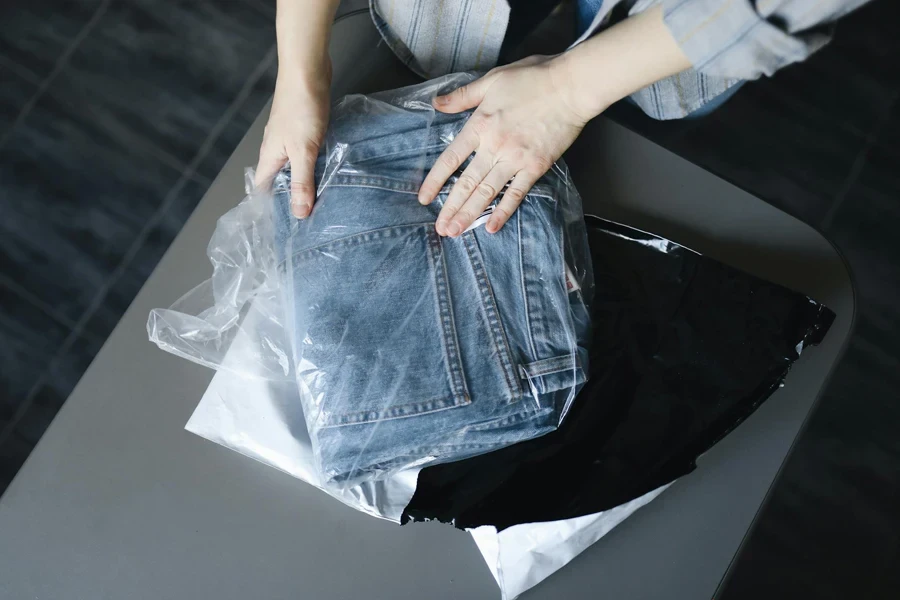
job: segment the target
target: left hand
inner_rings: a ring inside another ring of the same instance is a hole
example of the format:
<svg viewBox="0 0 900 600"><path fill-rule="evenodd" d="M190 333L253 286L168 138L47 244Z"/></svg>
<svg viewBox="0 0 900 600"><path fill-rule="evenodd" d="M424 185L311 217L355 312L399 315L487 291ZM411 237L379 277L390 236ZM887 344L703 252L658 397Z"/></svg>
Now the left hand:
<svg viewBox="0 0 900 600"><path fill-rule="evenodd" d="M506 184L512 180L486 225L489 234L498 231L512 215L531 188L574 141L589 119L576 110L570 96L572 91L554 57L534 56L492 70L481 78L434 100L435 109L447 113L456 113L478 107L462 129L437 160L421 186L418 197L422 205L431 203L447 181L474 151L475 156L452 188L437 219L436 230L440 235L455 237L461 234L491 203Z"/></svg>

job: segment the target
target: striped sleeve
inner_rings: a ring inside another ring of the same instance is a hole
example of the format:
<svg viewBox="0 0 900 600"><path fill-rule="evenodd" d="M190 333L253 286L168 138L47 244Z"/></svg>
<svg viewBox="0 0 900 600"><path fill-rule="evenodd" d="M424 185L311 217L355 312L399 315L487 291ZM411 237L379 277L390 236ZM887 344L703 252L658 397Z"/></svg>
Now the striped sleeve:
<svg viewBox="0 0 900 600"><path fill-rule="evenodd" d="M749 80L772 74L784 66L804 60L830 40L826 26L868 0L662 0L665 23L681 48L699 73L712 76Z"/></svg>

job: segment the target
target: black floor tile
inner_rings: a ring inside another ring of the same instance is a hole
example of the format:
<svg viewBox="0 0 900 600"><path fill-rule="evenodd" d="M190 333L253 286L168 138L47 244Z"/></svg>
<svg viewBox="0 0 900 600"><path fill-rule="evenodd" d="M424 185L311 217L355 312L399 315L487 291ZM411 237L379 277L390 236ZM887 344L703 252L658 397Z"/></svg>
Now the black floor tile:
<svg viewBox="0 0 900 600"><path fill-rule="evenodd" d="M69 328L41 310L0 280L0 366L0 437L6 425L11 421L22 402L41 377L54 353L70 332Z"/></svg>
<svg viewBox="0 0 900 600"><path fill-rule="evenodd" d="M34 95L38 87L35 83L26 79L4 65L0 65L0 140L7 134L8 130L30 98Z"/></svg>
<svg viewBox="0 0 900 600"><path fill-rule="evenodd" d="M87 336L77 336L64 353L57 357L53 365L48 366L41 385L36 390L29 404L13 427L15 434L20 438L35 445L61 408L102 345L99 341Z"/></svg>
<svg viewBox="0 0 900 600"><path fill-rule="evenodd" d="M57 61L95 14L105 4L104 0L30 0L26 2L7 1L0 4L0 55L23 66L37 78L42 79L52 71Z"/></svg>
<svg viewBox="0 0 900 600"><path fill-rule="evenodd" d="M263 14L273 19L273 23L276 12L276 0L241 0L244 2L260 11Z"/></svg>
<svg viewBox="0 0 900 600"><path fill-rule="evenodd" d="M32 443L24 439L13 431L0 446L0 490L5 490L8 485L27 458L34 446Z"/></svg>
<svg viewBox="0 0 900 600"><path fill-rule="evenodd" d="M778 81L773 80L746 85L719 113L711 115L705 127L690 131L675 145L676 151L703 148L703 163L715 172L727 173L727 178L808 222L817 222L831 204L852 170L855 161L866 144L866 136L849 131L824 115L817 115L805 109L805 104L781 92Z"/></svg>
<svg viewBox="0 0 900 600"><path fill-rule="evenodd" d="M900 161L900 91L888 115L886 120L882 125L875 133L875 142L880 151L884 151L896 161Z"/></svg>
<svg viewBox="0 0 900 600"><path fill-rule="evenodd" d="M34 107L28 117L15 128L0 151L0 212L0 269L7 276L70 320L77 322L131 246L147 220L155 213L163 199L180 176L179 172L132 147L107 135L92 122L75 118L50 98L44 97Z"/></svg>
<svg viewBox="0 0 900 600"><path fill-rule="evenodd" d="M163 8L157 0L133 0L113 3L70 59L67 68L55 79L48 92L77 112L93 120L96 127L120 144L128 144L135 140L146 140L184 165L189 164L275 41L273 21L243 2L195 2L191 0L170 0Z"/></svg>
<svg viewBox="0 0 900 600"><path fill-rule="evenodd" d="M190 179L175 189L166 208L160 211L157 218L147 224L151 225L140 242L136 253L112 281L106 295L86 324L86 331L100 339L106 339L151 274L162 257L208 188L208 182Z"/></svg>
<svg viewBox="0 0 900 600"><path fill-rule="evenodd" d="M840 249L849 262L857 291L860 311L874 328L869 334L873 342L894 357L900 357L900 307L897 302L900 297L900 160L888 149L875 145L866 153L865 162L854 181L849 187L840 205L833 213L824 232Z"/></svg>
<svg viewBox="0 0 900 600"><path fill-rule="evenodd" d="M779 73L778 92L803 109L844 129L866 135L877 125L900 83L900 70L895 68L894 61L900 50L900 39L895 33L895 25L891 19L875 19L869 7L849 15L839 22L832 43L809 60Z"/></svg>

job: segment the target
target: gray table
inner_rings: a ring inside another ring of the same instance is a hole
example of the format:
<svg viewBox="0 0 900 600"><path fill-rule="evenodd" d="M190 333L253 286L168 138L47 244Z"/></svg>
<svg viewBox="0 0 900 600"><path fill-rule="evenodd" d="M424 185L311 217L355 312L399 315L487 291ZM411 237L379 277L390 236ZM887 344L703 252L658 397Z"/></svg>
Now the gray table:
<svg viewBox="0 0 900 600"><path fill-rule="evenodd" d="M265 117L255 123L124 317L0 502L0 598L19 599L318 599L497 599L500 593L469 536L444 525L419 524L403 528L359 514L300 481L187 433L182 429L212 376L211 371L159 351L146 340L145 321L150 308L166 306L210 273L204 251L217 217L241 198L243 166L254 164ZM544 598L711 598L720 584L848 335L853 313L852 289L844 265L828 242L808 226L610 122L599 119L585 133L567 157L588 211L660 233L729 263L815 296L835 309L839 316L824 345L802 357L781 390L741 427L701 459L699 468L528 595L529 600ZM334 30L335 93L364 87L367 76L378 73L384 87L405 76L381 46L365 13L343 19Z"/></svg>

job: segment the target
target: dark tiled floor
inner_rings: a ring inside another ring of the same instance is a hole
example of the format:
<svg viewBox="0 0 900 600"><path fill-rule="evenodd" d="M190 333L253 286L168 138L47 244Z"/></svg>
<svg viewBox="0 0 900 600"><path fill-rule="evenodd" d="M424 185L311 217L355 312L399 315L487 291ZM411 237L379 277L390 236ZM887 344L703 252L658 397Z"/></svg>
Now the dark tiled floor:
<svg viewBox="0 0 900 600"><path fill-rule="evenodd" d="M191 0L37 0L27 3L4 3L0 9L0 204L0 478L0 493L25 459L209 185L273 92L275 69L273 0L229 0L225 2L195 2Z"/></svg>
<svg viewBox="0 0 900 600"><path fill-rule="evenodd" d="M0 100L0 132L7 131L30 98L33 97L39 86L40 81L26 70L22 69L17 69L15 64L8 65L0 60Z"/></svg>
<svg viewBox="0 0 900 600"><path fill-rule="evenodd" d="M613 112L619 120L688 159L750 191L818 228L839 248L850 266L857 292L857 317L851 342L763 510L719 597L728 600L770 598L900 598L900 397L900 156L900 39L895 34L900 7L889 0L878 0L846 18L839 26L834 42L805 64L783 70L771 79L749 84L717 112L702 120L655 124L624 105Z"/></svg>
<svg viewBox="0 0 900 600"><path fill-rule="evenodd" d="M81 0L71 1L49 0L30 0L26 2L5 2L0 10L0 21L4 24L3 33L0 37L0 53L4 58L4 62L9 62L17 65L42 81L57 68L59 62L71 51L73 42L78 40L92 20L102 15L108 0Z"/></svg>
<svg viewBox="0 0 900 600"><path fill-rule="evenodd" d="M214 3L183 0L36 0L0 6L0 199L0 491L15 472L270 94L274 83L273 31L274 0L234 0ZM848 349L777 484L721 595L726 600L767 597L895 599L900 591L900 253L900 71L900 37L894 35L900 8L893 0L878 0L842 21L833 44L805 64L786 69L772 79L749 84L720 110L703 120L653 123L628 106L613 107L610 114L639 132L819 228L841 249L852 269L859 298L856 329Z"/></svg>
<svg viewBox="0 0 900 600"><path fill-rule="evenodd" d="M138 140L187 166L197 156L200 143L209 136L262 61L274 62L272 25L271 18L243 2L197 2L193 0L130 0L126 2L113 2L70 58L66 67L55 80L50 93L77 112L90 115L91 122L115 143L124 146Z"/></svg>
<svg viewBox="0 0 900 600"><path fill-rule="evenodd" d="M43 373L45 360L65 339L72 327L72 322L58 320L38 299L16 287L14 282L3 277L0 281L0 329L3 333L3 342L0 346L0 360L2 364L2 398L0 404L0 426L11 422L19 407L22 399L28 395L33 385Z"/></svg>

